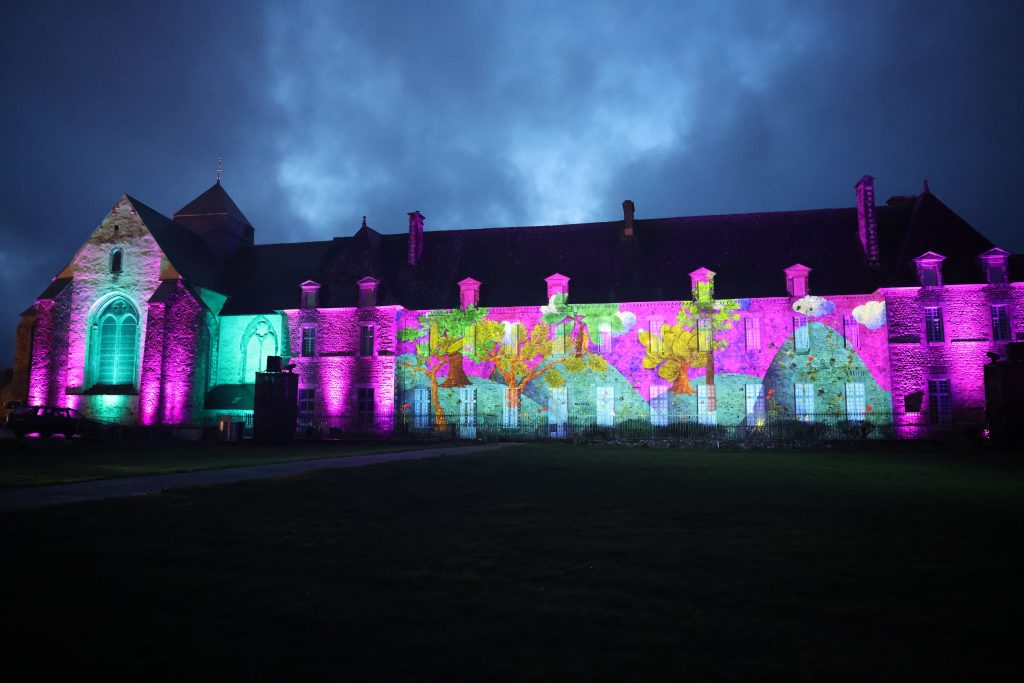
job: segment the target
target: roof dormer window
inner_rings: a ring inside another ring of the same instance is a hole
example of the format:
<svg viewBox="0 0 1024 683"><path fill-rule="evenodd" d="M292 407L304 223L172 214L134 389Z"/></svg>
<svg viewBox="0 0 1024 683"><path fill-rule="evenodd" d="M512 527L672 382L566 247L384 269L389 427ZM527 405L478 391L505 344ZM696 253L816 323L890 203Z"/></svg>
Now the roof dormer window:
<svg viewBox="0 0 1024 683"><path fill-rule="evenodd" d="M801 264L797 263L785 269L787 293L792 297L800 298L809 294L809 278L810 268Z"/></svg>
<svg viewBox="0 0 1024 683"><path fill-rule="evenodd" d="M982 264L986 284L1006 284L1008 281L1008 268L1007 268L1009 252L995 246L994 248L980 255L979 258Z"/></svg>
<svg viewBox="0 0 1024 683"><path fill-rule="evenodd" d="M945 258L943 255L928 251L915 259L917 267L919 282L922 287L941 287L943 284L942 271L942 263Z"/></svg>
<svg viewBox="0 0 1024 683"><path fill-rule="evenodd" d="M304 309L316 309L319 305L319 294L320 284L311 280L307 280L300 284L301 292L300 308Z"/></svg>

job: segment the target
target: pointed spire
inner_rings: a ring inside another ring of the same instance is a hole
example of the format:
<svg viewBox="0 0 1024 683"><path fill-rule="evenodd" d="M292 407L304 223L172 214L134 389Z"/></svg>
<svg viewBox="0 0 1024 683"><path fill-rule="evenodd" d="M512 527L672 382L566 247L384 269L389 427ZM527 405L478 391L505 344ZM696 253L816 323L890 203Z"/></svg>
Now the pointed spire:
<svg viewBox="0 0 1024 683"><path fill-rule="evenodd" d="M223 169L222 164L223 158L222 156L218 156L216 171L216 184L220 185L221 181L222 173Z"/></svg>
<svg viewBox="0 0 1024 683"><path fill-rule="evenodd" d="M366 218L365 214L362 218L362 221L361 228L368 228Z"/></svg>
<svg viewBox="0 0 1024 683"><path fill-rule="evenodd" d="M931 193L930 192L929 184L927 179L926 178L923 182L923 192L927 194L927 193Z"/></svg>

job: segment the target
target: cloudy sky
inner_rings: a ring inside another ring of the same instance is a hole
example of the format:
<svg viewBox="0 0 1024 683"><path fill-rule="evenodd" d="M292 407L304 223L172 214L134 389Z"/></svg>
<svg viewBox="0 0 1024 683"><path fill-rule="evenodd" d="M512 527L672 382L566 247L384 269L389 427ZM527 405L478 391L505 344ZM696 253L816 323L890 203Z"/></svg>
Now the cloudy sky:
<svg viewBox="0 0 1024 683"><path fill-rule="evenodd" d="M0 7L0 287L0 367L10 363L17 314L29 305L124 192L169 215L213 183L217 156L224 156L224 185L253 223L259 243L351 235L365 213L371 226L386 232L404 229L408 210L424 212L429 229L618 219L624 197L635 200L638 218L850 206L857 177L874 174L878 198L918 192L925 177L935 194L997 243L1024 252L1024 2L771 1L483 2L165 1L126 3L11 0Z"/></svg>

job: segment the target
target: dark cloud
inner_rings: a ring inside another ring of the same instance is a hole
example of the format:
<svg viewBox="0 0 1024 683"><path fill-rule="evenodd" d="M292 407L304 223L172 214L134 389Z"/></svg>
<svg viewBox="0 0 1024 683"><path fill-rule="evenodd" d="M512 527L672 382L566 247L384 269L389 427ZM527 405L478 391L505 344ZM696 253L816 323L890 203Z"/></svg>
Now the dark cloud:
<svg viewBox="0 0 1024 683"><path fill-rule="evenodd" d="M634 198L640 217L852 205L852 185L863 172L875 174L880 197L917 192L922 178L954 209L1000 244L1021 251L1024 95L1022 82L1024 14L1017 3L867 2L400 3L270 2L183 3L179 2L119 3L6 3L0 11L0 134L5 154L0 199L0 366L9 360L17 318L124 191L169 214L210 185L217 154L225 156L225 185L255 225L259 242L322 238L353 231L364 213L379 230L401 229L406 211L418 209L428 216L428 228L548 223L616 218L622 198Z"/></svg>

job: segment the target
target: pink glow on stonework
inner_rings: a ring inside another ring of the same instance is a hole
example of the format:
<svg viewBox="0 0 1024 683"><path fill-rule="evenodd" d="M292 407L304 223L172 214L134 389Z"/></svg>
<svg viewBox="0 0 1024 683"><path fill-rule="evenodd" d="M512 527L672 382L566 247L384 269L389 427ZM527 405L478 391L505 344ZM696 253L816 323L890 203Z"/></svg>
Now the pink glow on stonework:
<svg viewBox="0 0 1024 683"><path fill-rule="evenodd" d="M1024 304L1024 283L1010 284L983 284L886 289L885 294L887 306L890 363L894 414L899 436L906 438L929 436L949 425L937 424L937 417L929 414L929 380L949 380L951 413L949 422L953 425L981 421L985 405L983 367L988 361L987 352L1003 354L1006 342L993 341L991 305L1006 305L1020 312ZM942 340L928 341L924 320L924 308L939 308L942 322ZM906 410L908 397L920 393L922 400L920 413ZM1022 330L1021 320L1012 317L1011 340Z"/></svg>
<svg viewBox="0 0 1024 683"><path fill-rule="evenodd" d="M36 321L34 331L28 398L31 405L42 405L48 403L50 384L51 342L53 333L53 315L54 301L36 301Z"/></svg>

